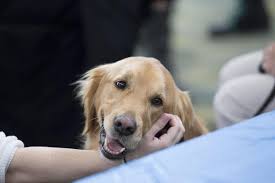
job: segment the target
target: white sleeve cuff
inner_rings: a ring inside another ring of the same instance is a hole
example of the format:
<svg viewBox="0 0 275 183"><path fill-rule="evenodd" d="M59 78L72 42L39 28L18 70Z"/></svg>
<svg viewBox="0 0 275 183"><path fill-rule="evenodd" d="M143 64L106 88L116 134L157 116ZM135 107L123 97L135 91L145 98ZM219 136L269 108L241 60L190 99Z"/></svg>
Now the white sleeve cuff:
<svg viewBox="0 0 275 183"><path fill-rule="evenodd" d="M24 145L23 142L19 140L14 136L8 136L7 138L3 132L0 132L0 183L4 183L5 181L5 175L17 148L21 148L25 146Z"/></svg>

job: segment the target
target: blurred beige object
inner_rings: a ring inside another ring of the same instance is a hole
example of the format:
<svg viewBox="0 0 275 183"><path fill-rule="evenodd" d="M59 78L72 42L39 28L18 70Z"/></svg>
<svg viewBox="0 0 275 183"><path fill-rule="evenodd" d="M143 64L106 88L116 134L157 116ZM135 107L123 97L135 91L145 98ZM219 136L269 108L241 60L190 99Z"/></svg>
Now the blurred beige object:
<svg viewBox="0 0 275 183"><path fill-rule="evenodd" d="M274 77L268 74L261 74L258 69L263 57L263 50L255 52L240 56L233 59L228 62L221 70L220 75L220 79L219 88L215 96L214 101L214 108L217 127L221 128L222 127L228 126L246 119L253 117L259 110L263 105L273 89L274 85ZM263 110L262 112L267 112L275 109L275 102L274 97Z"/></svg>

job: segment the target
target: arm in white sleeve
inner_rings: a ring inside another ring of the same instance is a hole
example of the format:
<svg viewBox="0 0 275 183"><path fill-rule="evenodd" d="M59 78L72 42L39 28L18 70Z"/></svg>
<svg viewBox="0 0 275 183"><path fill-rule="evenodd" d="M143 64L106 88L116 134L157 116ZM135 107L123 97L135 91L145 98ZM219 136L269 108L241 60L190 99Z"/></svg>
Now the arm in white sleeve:
<svg viewBox="0 0 275 183"><path fill-rule="evenodd" d="M23 142L19 140L14 136L10 136L6 137L6 135L2 132L0 130L0 183L5 183L5 176L8 168L13 158L15 152L17 148L20 148L24 147L24 146Z"/></svg>

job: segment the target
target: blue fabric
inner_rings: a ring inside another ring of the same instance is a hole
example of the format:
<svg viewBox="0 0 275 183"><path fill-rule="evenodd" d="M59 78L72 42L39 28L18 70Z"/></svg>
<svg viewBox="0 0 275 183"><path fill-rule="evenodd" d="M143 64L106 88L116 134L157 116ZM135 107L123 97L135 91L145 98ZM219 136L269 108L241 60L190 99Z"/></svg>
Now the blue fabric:
<svg viewBox="0 0 275 183"><path fill-rule="evenodd" d="M178 182L195 183L275 183L275 111L273 111L230 127L218 130L202 137L197 138L165 150L152 154L143 158L115 168L105 172L77 181L77 183L104 183L108 182L121 183L142 183L161 182L174 183Z"/></svg>

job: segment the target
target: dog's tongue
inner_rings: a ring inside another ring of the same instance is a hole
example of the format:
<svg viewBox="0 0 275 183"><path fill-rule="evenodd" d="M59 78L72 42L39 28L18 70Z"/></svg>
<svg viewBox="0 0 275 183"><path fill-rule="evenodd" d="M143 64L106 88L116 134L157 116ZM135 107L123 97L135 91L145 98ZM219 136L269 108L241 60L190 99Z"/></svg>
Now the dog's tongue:
<svg viewBox="0 0 275 183"><path fill-rule="evenodd" d="M108 137L107 142L108 149L116 153L121 153L125 148L116 140L109 138Z"/></svg>

